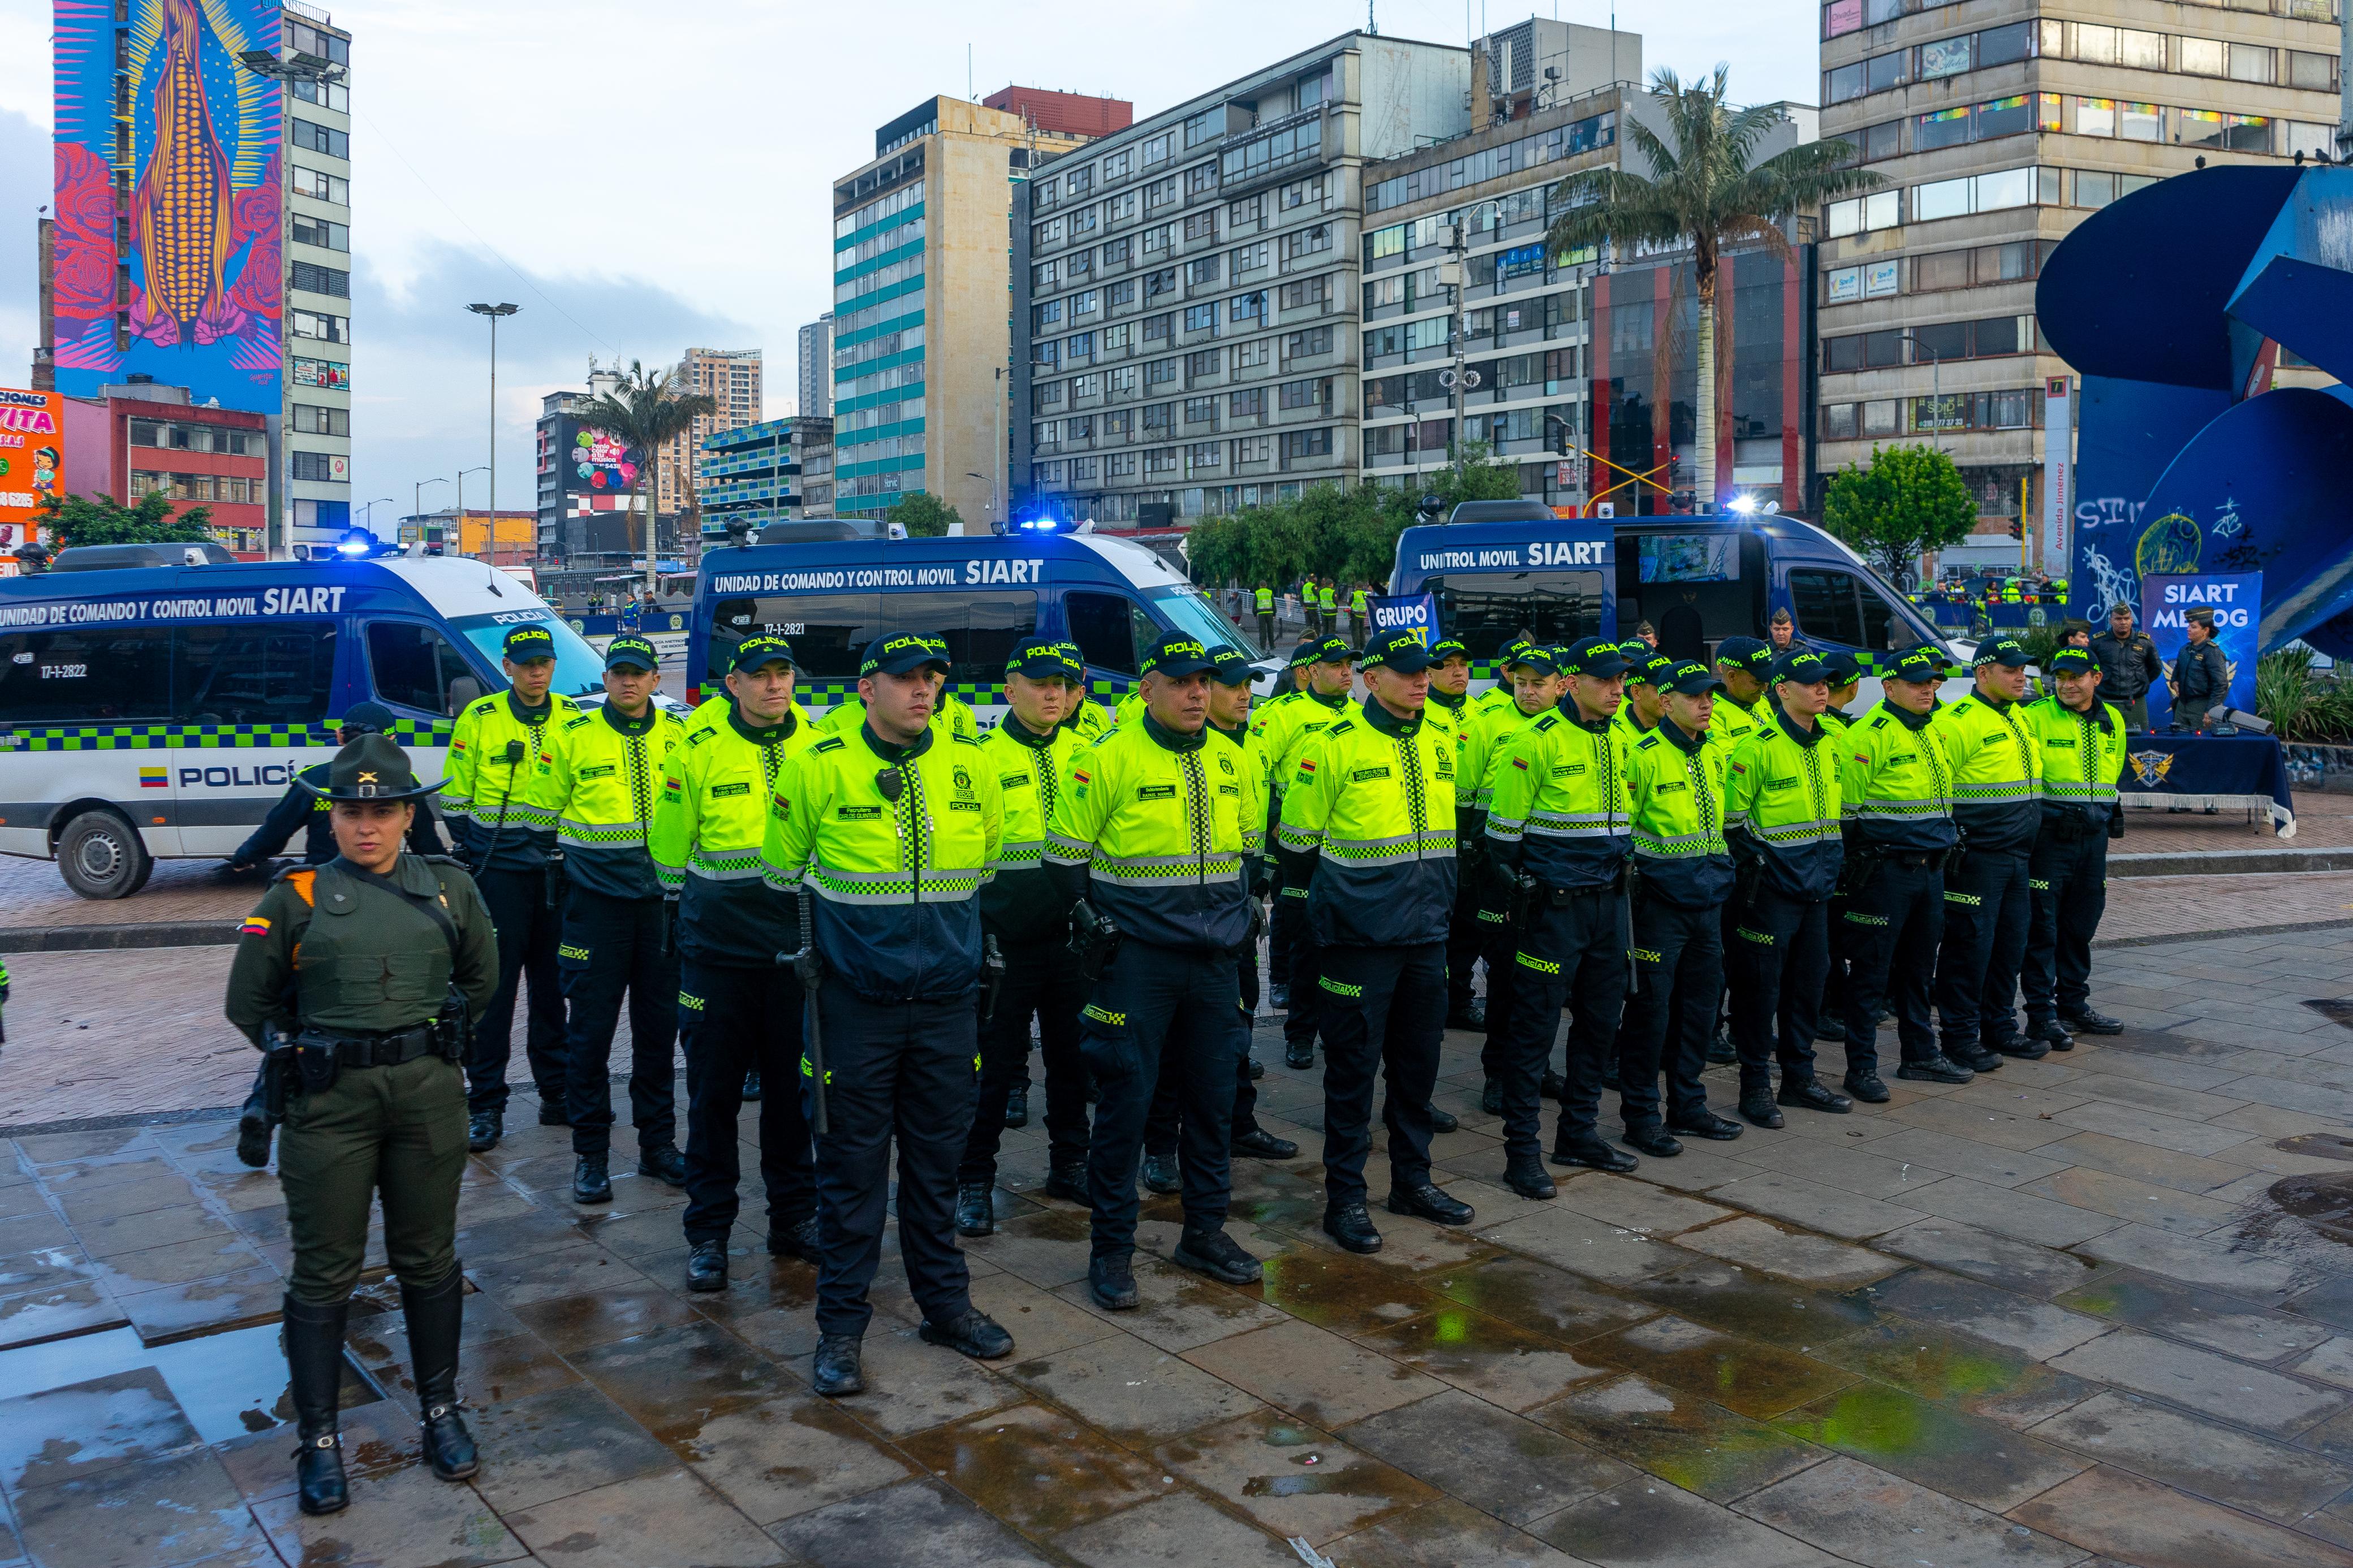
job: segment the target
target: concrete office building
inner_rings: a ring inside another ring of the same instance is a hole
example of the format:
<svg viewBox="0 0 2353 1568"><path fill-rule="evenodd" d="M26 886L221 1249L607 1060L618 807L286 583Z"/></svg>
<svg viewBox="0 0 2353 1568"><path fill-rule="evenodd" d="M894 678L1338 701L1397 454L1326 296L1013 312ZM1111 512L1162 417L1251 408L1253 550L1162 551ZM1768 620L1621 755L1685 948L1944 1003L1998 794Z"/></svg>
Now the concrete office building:
<svg viewBox="0 0 2353 1568"><path fill-rule="evenodd" d="M672 385L681 393L711 395L716 405L712 415L695 416L691 428L663 446L657 455L654 510L659 516L678 518L694 504L695 466L703 442L712 435L760 422L764 415L763 351L689 348L670 373Z"/></svg>
<svg viewBox="0 0 2353 1568"><path fill-rule="evenodd" d="M2332 150L2337 116L2338 26L2330 0L2232 0L2228 7L2159 0L2077 0L2060 9L2034 0L1831 0L1822 6L1822 134L1848 140L1883 186L1829 208L1818 261L1820 351L1819 463L1824 476L1890 442L1933 442L1953 456L1978 500L1979 532L1945 562L2017 566L2021 543L2010 536L2024 489L2029 521L2042 510L2045 386L2069 368L2047 352L2034 323L2034 277L2056 243L2090 212L2149 183L2207 163L2276 163ZM2045 542L2030 527L2029 557L2040 559Z"/></svg>
<svg viewBox="0 0 2353 1568"><path fill-rule="evenodd" d="M797 415L830 418L832 405L830 367L833 312L828 311L797 330L797 401L793 412Z"/></svg>
<svg viewBox="0 0 2353 1568"><path fill-rule="evenodd" d="M1046 162L1029 180L1014 235L1016 341L1028 348L1015 372L1017 504L1131 526L1165 523L1296 494L1305 485L1357 477L1359 237L1365 164L1401 156L1432 136L1455 137L1469 128L1470 50L1351 31Z"/></svg>
<svg viewBox="0 0 2353 1568"><path fill-rule="evenodd" d="M283 221L286 261L284 393L280 432L286 487L283 515L288 542L326 554L352 521L350 107L348 80L288 80L284 87L288 176ZM348 71L352 37L318 6L290 0L283 9L280 56L309 55Z"/></svg>
<svg viewBox="0 0 2353 1568"><path fill-rule="evenodd" d="M1081 142L1077 135L1046 131L1014 113L945 97L929 99L876 131L874 159L835 182L831 396L836 447L836 509L845 514L879 512L913 491L926 490L953 505L976 528L991 521L992 500L1003 496L1008 418L1008 232L1014 184L1039 159Z"/></svg>

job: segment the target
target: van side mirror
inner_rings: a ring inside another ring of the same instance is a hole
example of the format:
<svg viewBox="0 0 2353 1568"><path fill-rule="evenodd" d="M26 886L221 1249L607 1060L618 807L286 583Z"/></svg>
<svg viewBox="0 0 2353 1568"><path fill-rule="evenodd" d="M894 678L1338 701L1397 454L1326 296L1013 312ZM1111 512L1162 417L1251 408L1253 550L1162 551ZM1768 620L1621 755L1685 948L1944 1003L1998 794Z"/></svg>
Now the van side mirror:
<svg viewBox="0 0 2353 1568"><path fill-rule="evenodd" d="M480 683L472 676L460 676L450 680L448 691L448 711L452 718L470 704L479 700L482 694Z"/></svg>

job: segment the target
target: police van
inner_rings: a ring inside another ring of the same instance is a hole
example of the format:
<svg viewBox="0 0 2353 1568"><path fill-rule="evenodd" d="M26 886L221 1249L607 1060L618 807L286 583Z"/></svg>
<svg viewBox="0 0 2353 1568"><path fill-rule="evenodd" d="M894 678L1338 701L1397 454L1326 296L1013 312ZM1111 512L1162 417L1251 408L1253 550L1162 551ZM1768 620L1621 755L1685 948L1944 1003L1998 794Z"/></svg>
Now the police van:
<svg viewBox="0 0 2353 1568"><path fill-rule="evenodd" d="M1259 656L1258 646L1154 552L1129 541L1083 531L905 539L844 539L706 549L702 559L688 657L688 689L698 700L720 693L735 646L750 635L776 635L791 644L797 670L796 699L816 717L856 695L860 652L878 635L913 631L940 636L951 650L950 689L988 726L1004 712L1001 683L1008 652L1033 635L1074 643L1082 653L1091 698L1111 704L1137 682L1140 656L1163 636L1179 632ZM1263 663L1261 687L1271 684L1274 663Z"/></svg>
<svg viewBox="0 0 2353 1568"><path fill-rule="evenodd" d="M1466 642L1479 679L1495 679L1500 649L1517 635L1556 645L1591 635L1626 638L1646 619L1656 628L1661 651L1705 662L1726 636L1765 637L1774 610L1788 609L1798 638L1819 652L1836 648L1853 654L1865 675L1854 710L1879 700L1877 669L1894 651L1927 642L1964 663L1972 649L1941 637L1933 625L1846 545L1810 523L1785 514L1708 514L1625 519L1561 519L1538 502L1463 502L1446 523L1409 527L1399 536L1389 594L1401 599L1427 595L1441 631Z"/></svg>
<svg viewBox="0 0 2353 1568"><path fill-rule="evenodd" d="M0 853L56 859L74 890L93 900L124 897L144 885L158 858L225 858L236 849L302 768L333 754L337 716L353 702L374 699L396 714L395 738L411 751L420 777L440 778L454 718L466 702L507 687L500 664L502 638L515 624L547 623L555 641L555 690L601 700L602 659L527 585L479 562L459 559L388 558L310 563L284 562L58 573L0 580Z"/></svg>

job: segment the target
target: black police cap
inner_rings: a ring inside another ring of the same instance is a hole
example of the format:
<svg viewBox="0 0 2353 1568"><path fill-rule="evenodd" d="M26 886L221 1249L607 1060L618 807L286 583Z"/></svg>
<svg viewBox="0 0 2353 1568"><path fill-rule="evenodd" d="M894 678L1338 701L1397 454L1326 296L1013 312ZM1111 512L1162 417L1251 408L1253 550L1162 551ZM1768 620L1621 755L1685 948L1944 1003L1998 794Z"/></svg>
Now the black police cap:
<svg viewBox="0 0 2353 1568"><path fill-rule="evenodd" d="M1369 639L1362 656L1361 664L1365 669L1387 668L1399 674L1409 675L1427 670L1433 661L1430 651L1416 632L1398 628Z"/></svg>

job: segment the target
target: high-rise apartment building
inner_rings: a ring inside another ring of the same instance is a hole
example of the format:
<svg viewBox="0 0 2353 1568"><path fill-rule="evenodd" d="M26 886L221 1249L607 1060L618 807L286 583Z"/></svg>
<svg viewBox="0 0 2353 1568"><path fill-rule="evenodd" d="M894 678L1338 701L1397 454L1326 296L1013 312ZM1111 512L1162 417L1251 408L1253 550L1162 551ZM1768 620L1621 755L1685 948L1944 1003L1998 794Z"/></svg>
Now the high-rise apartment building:
<svg viewBox="0 0 2353 1568"><path fill-rule="evenodd" d="M1465 49L1350 32L1045 162L1025 186L1015 234L1016 342L1028 349L1015 374L1017 503L1120 524L1166 522L1294 494L1307 483L1356 479L1362 174L1365 164L1406 154L1429 136L1457 136L1469 127L1470 53Z"/></svg>
<svg viewBox="0 0 2353 1568"><path fill-rule="evenodd" d="M797 329L796 415L830 418L832 409L830 363L831 355L833 312L828 311Z"/></svg>
<svg viewBox="0 0 2353 1568"><path fill-rule="evenodd" d="M878 512L913 491L926 490L954 505L976 528L992 520L992 500L1001 501L1008 432L1008 230L1015 185L1037 161L1082 142L1078 135L1044 130L1014 113L941 96L928 100L877 130L874 159L835 182L831 403L836 449L836 510L844 514Z"/></svg>
<svg viewBox="0 0 2353 1568"><path fill-rule="evenodd" d="M711 436L760 422L764 416L763 351L689 348L670 373L672 385L681 393L711 395L716 406L711 415L695 416L691 428L663 446L657 454L655 510L658 515L678 517L693 502L697 480L696 465L704 441Z"/></svg>
<svg viewBox="0 0 2353 1568"><path fill-rule="evenodd" d="M1818 260L1820 362L1819 463L1825 475L1891 441L1933 443L1953 457L1978 500L1979 532L1947 563L2016 563L2021 551L2008 525L2041 512L2045 387L2069 368L2047 351L2034 319L2034 279L2052 248L2087 214L2149 183L2209 162L2275 165L2334 149L2339 37L2333 0L2232 0L2225 6L2149 0L1831 0L1821 7L1822 134L1845 139L1883 185L1829 208Z"/></svg>
<svg viewBox="0 0 2353 1568"><path fill-rule="evenodd" d="M43 233L42 342L36 357L68 395L102 399L102 387L147 384L186 386L192 404L257 413L266 418L269 461L265 530L272 554L329 552L351 523L350 34L308 0L53 0L57 142L54 227Z"/></svg>

